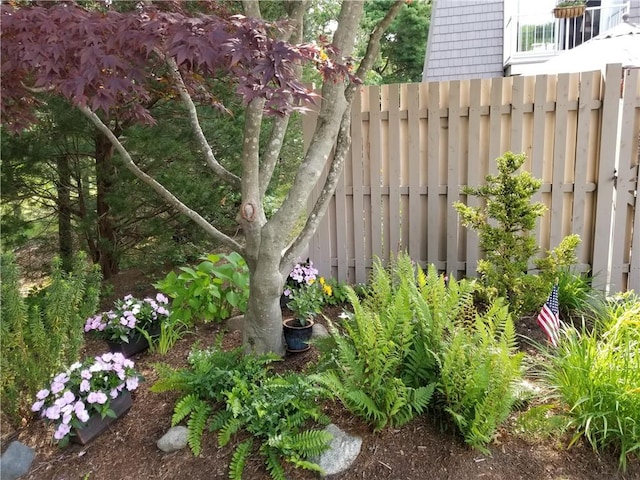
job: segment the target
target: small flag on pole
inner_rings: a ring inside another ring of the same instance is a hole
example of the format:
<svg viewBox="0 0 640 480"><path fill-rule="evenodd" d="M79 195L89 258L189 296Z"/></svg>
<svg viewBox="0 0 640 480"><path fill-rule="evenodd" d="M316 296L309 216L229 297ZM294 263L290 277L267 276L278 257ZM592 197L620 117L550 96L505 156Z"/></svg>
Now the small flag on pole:
<svg viewBox="0 0 640 480"><path fill-rule="evenodd" d="M551 293L538 316L537 321L540 326L544 331L549 341L555 348L558 344L560 329L559 309L558 292L558 285L556 284L553 288Z"/></svg>

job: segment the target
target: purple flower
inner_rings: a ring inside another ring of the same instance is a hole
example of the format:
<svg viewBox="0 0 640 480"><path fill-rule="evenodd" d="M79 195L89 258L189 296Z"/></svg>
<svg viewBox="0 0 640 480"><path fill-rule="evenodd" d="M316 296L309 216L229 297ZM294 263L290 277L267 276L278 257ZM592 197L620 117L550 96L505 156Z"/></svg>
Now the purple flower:
<svg viewBox="0 0 640 480"><path fill-rule="evenodd" d="M164 304L168 304L168 298L164 295L162 293L158 293L156 296L156 301L159 303Z"/></svg>
<svg viewBox="0 0 640 480"><path fill-rule="evenodd" d="M126 382L126 386L127 390L131 391L136 389L138 387L139 381L138 377L134 375L134 377L127 378Z"/></svg>
<svg viewBox="0 0 640 480"><path fill-rule="evenodd" d="M71 391L67 390L63 395L63 397L67 404L69 404L75 401L75 396Z"/></svg>
<svg viewBox="0 0 640 480"><path fill-rule="evenodd" d="M129 294L125 296L124 299L126 301L133 299L133 296L130 294Z"/></svg>
<svg viewBox="0 0 640 480"><path fill-rule="evenodd" d="M49 394L50 393L49 390L45 389L41 389L36 395L36 398L40 400L44 400Z"/></svg>
<svg viewBox="0 0 640 480"><path fill-rule="evenodd" d="M77 419L84 423L88 421L90 417L90 416L86 409L82 409L84 410L77 411L76 413Z"/></svg>
<svg viewBox="0 0 640 480"><path fill-rule="evenodd" d="M87 380L82 380L79 386L79 390L81 393L88 392L91 388L90 382Z"/></svg>
<svg viewBox="0 0 640 480"><path fill-rule="evenodd" d="M35 412L40 411L44 404L44 400L39 400L32 405L31 410L31 411Z"/></svg>
<svg viewBox="0 0 640 480"><path fill-rule="evenodd" d="M45 410L44 415L47 418L52 420L56 420L60 418L60 408L61 407L54 405L50 407L49 407Z"/></svg>
<svg viewBox="0 0 640 480"><path fill-rule="evenodd" d="M103 354L99 357L98 358L104 362L109 362L113 361L115 356L114 353L110 352L108 352Z"/></svg>
<svg viewBox="0 0 640 480"><path fill-rule="evenodd" d="M87 369L83 369L80 375L82 379L84 379L88 380L92 378L92 373Z"/></svg>
<svg viewBox="0 0 640 480"><path fill-rule="evenodd" d="M64 438L70 432L71 428L67 423L60 423L54 435L55 440L60 440Z"/></svg>
<svg viewBox="0 0 640 480"><path fill-rule="evenodd" d="M61 382L55 381L51 384L51 392L55 394L60 392L65 389L65 384Z"/></svg>
<svg viewBox="0 0 640 480"><path fill-rule="evenodd" d="M87 397L87 401L88 403L92 403L105 404L106 403L108 399L107 395L102 392L90 392L88 396Z"/></svg>

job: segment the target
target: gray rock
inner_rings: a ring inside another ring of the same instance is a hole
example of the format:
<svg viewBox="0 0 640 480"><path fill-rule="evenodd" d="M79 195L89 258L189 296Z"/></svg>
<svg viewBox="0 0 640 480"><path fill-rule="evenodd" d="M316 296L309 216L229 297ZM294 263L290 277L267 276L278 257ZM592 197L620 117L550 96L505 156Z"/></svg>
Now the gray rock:
<svg viewBox="0 0 640 480"><path fill-rule="evenodd" d="M317 323L315 323L312 328L312 338L321 338L329 336L329 334L327 330L324 326L324 325Z"/></svg>
<svg viewBox="0 0 640 480"><path fill-rule="evenodd" d="M351 435L343 431L334 424L330 424L324 429L333 435L333 439L330 444L329 449L324 452L318 457L311 460L318 464L324 471L326 475L333 475L345 471L353 464L360 452L362 444L362 440L360 437Z"/></svg>
<svg viewBox="0 0 640 480"><path fill-rule="evenodd" d="M0 458L0 480L14 480L28 472L35 457L35 451L31 448L17 441L13 441L2 455Z"/></svg>
<svg viewBox="0 0 640 480"><path fill-rule="evenodd" d="M164 452L169 453L185 448L187 446L188 438L188 428L184 426L174 426L167 431L157 442L157 447Z"/></svg>
<svg viewBox="0 0 640 480"><path fill-rule="evenodd" d="M244 315L236 315L238 316L231 317L227 319L225 323L226 327L226 328L229 332L238 331L242 331L243 327Z"/></svg>

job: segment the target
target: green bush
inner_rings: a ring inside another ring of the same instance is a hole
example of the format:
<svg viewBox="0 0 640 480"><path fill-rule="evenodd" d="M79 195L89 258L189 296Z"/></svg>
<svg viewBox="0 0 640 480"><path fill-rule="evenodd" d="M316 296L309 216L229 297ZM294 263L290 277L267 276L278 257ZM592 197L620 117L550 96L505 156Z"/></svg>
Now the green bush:
<svg viewBox="0 0 640 480"><path fill-rule="evenodd" d="M246 311L249 292L249 271L245 261L239 254L233 252L229 254L212 254L202 258L203 261L194 268L188 267L180 267L181 273L170 272L164 279L153 285L172 299L171 312L171 320L179 320L186 325L193 325L197 320L210 321L221 321L229 317L235 309L241 312Z"/></svg>
<svg viewBox="0 0 640 480"><path fill-rule="evenodd" d="M575 430L572 443L583 437L598 451L613 446L619 453L620 466L625 469L628 456L633 455L640 459L640 354L640 298L631 292L608 301L605 312L597 319L592 329L584 327L580 330L569 326L565 328L558 347L552 351L542 348L544 359L540 366L541 375L551 388L554 396L566 407L566 414L570 419L569 426Z"/></svg>
<svg viewBox="0 0 640 480"><path fill-rule="evenodd" d="M568 236L544 258L533 260L539 249L531 233L538 217L544 215L545 207L541 202L532 203L531 199L543 183L526 171L516 172L525 163L526 155L507 152L497 160L498 175L487 175L485 185L477 188L465 187L463 191L466 195L475 196L483 201L483 207L470 207L461 202L455 202L454 207L458 212L464 226L478 231L480 247L485 257L478 262L483 297L487 302L499 297L506 298L512 311L516 316L534 311L543 303L551 288L559 268L576 263L574 252L581 239L576 235ZM539 275L526 274L530 269L530 261L541 271Z"/></svg>
<svg viewBox="0 0 640 480"><path fill-rule="evenodd" d="M32 399L32 395L48 380L49 376L64 366L77 361L84 341L84 320L96 312L99 298L100 280L99 267L89 268L84 254L79 254L74 258L72 272L63 272L61 259L57 258L53 261L50 282L46 287L24 298L19 291L19 271L11 254L3 254L1 268L2 283L1 288L1 338L0 358L2 374L0 378L2 410L9 418L17 422L25 413L25 409Z"/></svg>
<svg viewBox="0 0 640 480"><path fill-rule="evenodd" d="M330 435L320 430L307 429L310 422L326 423L327 419L322 415L317 401L321 395L320 389L312 384L310 378L297 375L278 376L269 374L266 365L281 358L273 354L260 355L244 355L241 347L228 352L221 350L221 336L215 346L205 350L194 349L189 357L189 367L185 369L174 369L159 365L160 379L150 389L156 392L176 390L182 394L175 407L172 422L173 426L186 419L189 432L188 441L193 453L199 455L202 448L202 437L205 427L218 432L218 445L223 446L229 443L234 435L243 431L252 436L237 446L230 462L230 478L240 479L247 459L254 451L253 440L260 442L259 453L264 457L267 468L275 479L285 478L281 459L298 467L320 472L319 467L307 459L319 454L329 445Z"/></svg>

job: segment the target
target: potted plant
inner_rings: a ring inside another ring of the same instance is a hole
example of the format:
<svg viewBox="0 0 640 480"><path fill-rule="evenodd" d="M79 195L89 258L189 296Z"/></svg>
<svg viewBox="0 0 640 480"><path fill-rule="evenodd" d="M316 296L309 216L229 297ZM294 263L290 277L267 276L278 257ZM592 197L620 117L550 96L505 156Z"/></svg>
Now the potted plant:
<svg viewBox="0 0 640 480"><path fill-rule="evenodd" d="M137 388L139 381L139 376L134 368L134 363L126 358L120 353L106 353L94 358L89 358L81 363L76 362L65 371L54 376L48 387L39 391L36 395L37 401L32 405L31 410L39 413L41 417L55 425L54 438L60 446L66 445L70 439L78 443L85 444L103 431L114 421L128 411L131 406L131 392Z"/></svg>
<svg viewBox="0 0 640 480"><path fill-rule="evenodd" d="M313 266L313 262L309 261L296 264L288 276L283 293L281 297L281 306L286 307L290 298L295 291L311 284L317 280L318 270Z"/></svg>
<svg viewBox="0 0 640 480"><path fill-rule="evenodd" d="M554 16L557 18L573 18L578 17L583 15L586 7L586 0L563 0L558 2L556 6L553 11Z"/></svg>
<svg viewBox="0 0 640 480"><path fill-rule="evenodd" d="M140 300L130 295L116 301L113 309L107 312L103 312L87 319L84 328L85 332L91 332L96 336L107 341L112 352L120 352L127 358L149 347L147 337L153 337L159 335L161 323L166 321L169 316L169 310L167 309L168 299L165 295L158 293L155 298L147 298ZM141 332L147 332L146 336Z"/></svg>
<svg viewBox="0 0 640 480"><path fill-rule="evenodd" d="M297 352L306 351L309 347L308 342L311 338L312 328L315 322L314 317L320 313L327 300L332 294L332 288L326 282L323 277L319 277L318 281L313 280L290 292L287 306L294 316L283 321L283 329L288 352Z"/></svg>

